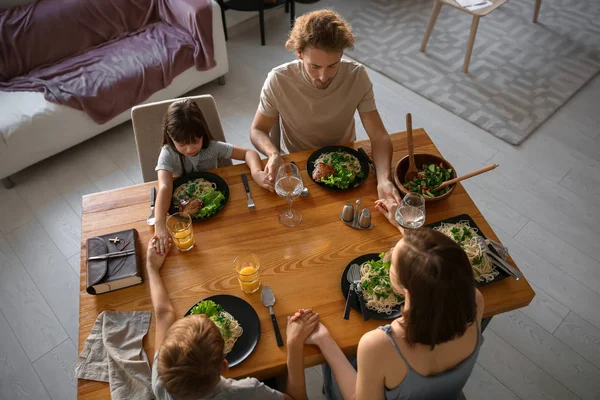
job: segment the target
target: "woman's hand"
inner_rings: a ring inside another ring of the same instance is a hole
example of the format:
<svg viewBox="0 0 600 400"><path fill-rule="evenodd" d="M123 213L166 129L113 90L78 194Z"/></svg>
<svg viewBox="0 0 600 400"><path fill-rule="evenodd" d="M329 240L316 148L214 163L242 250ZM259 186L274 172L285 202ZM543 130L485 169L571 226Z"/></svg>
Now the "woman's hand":
<svg viewBox="0 0 600 400"><path fill-rule="evenodd" d="M164 223L160 223L157 221L155 228L155 233L152 239L153 246L156 251L159 255L163 255L167 253L170 246L172 240Z"/></svg>
<svg viewBox="0 0 600 400"><path fill-rule="evenodd" d="M319 322L319 314L309 309L298 310L301 314L296 313L292 318L288 316L287 323L286 335L288 346L300 344L303 344L308 336L313 332Z"/></svg>
<svg viewBox="0 0 600 400"><path fill-rule="evenodd" d="M273 181L269 179L269 177L267 173L261 170L257 170L252 172L252 175L253 179L259 186L272 192L274 192L274 185Z"/></svg>
<svg viewBox="0 0 600 400"><path fill-rule="evenodd" d="M310 335L306 338L305 343L307 344L320 346L323 340L331 336L327 328L320 322L319 322L314 329Z"/></svg>
<svg viewBox="0 0 600 400"><path fill-rule="evenodd" d="M375 207L378 211L384 215L393 226L397 228L403 233L403 229L398 223L395 218L395 215L399 204L394 201L386 199L379 199L375 201Z"/></svg>

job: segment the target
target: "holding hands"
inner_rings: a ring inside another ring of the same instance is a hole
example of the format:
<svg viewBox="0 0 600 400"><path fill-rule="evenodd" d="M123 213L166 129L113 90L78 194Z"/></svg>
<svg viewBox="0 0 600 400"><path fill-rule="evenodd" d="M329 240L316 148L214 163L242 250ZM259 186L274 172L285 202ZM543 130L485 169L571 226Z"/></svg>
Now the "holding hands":
<svg viewBox="0 0 600 400"><path fill-rule="evenodd" d="M319 324L319 314L309 309L299 309L292 318L288 316L286 334L288 346L292 346L303 345L306 340L313 332Z"/></svg>

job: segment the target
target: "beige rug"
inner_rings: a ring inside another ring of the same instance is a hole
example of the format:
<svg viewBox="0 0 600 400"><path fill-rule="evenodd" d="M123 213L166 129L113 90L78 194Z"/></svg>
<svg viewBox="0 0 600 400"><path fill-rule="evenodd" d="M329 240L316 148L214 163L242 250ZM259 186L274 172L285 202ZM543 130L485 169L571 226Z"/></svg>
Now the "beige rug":
<svg viewBox="0 0 600 400"><path fill-rule="evenodd" d="M531 23L535 0L512 0L480 20L468 75L461 72L472 16L446 5L442 8L425 53L418 52L433 5L433 0L370 0L348 17L357 38L354 51L348 52L349 56L382 73L404 86L511 144L519 144L600 71L600 0L543 0L538 24Z"/></svg>

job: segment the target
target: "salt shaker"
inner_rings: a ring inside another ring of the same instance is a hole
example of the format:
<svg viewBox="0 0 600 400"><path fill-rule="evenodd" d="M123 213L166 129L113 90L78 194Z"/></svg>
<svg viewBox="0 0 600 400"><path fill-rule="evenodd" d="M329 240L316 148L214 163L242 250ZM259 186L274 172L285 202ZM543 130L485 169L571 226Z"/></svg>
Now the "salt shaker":
<svg viewBox="0 0 600 400"><path fill-rule="evenodd" d="M345 204L342 211L342 217L343 221L348 222L352 222L354 218L354 208L352 204Z"/></svg>
<svg viewBox="0 0 600 400"><path fill-rule="evenodd" d="M362 228L367 228L370 226L371 222L371 214L369 209L365 208L361 213L358 221L358 225Z"/></svg>

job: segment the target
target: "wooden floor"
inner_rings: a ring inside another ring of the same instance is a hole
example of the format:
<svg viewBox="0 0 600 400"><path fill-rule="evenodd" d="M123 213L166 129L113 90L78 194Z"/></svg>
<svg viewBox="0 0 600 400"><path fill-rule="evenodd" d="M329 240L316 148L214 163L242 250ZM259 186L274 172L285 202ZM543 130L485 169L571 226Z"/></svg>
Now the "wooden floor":
<svg viewBox="0 0 600 400"><path fill-rule="evenodd" d="M600 77L596 77L521 146L513 147L377 73L370 71L378 106L389 132L404 130L405 113L412 112L414 126L425 128L441 151L461 173L495 162L501 165L495 171L464 183L466 188L533 285L537 296L528 308L495 317L484 334L485 340L475 369L464 391L469 399L600 399L600 128ZM74 399L76 391L73 371L77 356L78 289L81 195L142 182L130 122L15 175L17 186L11 190L0 190L0 399ZM210 84L195 90L193 94L210 93L216 98L228 141L249 147L248 128L256 110L261 84L271 67L294 58L282 48L288 26L281 10L273 11L267 21L267 46L259 46L259 30L254 20L232 29L228 46L231 70L225 87ZM297 5L297 13L329 4L345 14L361 0L330 0L311 5ZM306 370L310 400L322 398L320 368ZM359 122L358 138L366 137Z"/></svg>

